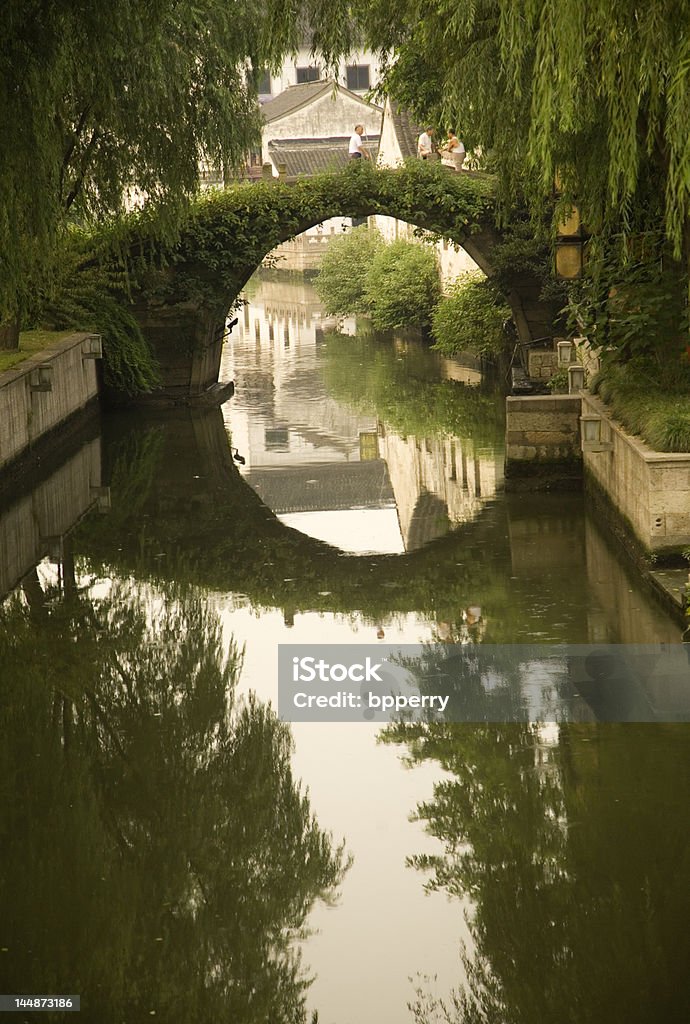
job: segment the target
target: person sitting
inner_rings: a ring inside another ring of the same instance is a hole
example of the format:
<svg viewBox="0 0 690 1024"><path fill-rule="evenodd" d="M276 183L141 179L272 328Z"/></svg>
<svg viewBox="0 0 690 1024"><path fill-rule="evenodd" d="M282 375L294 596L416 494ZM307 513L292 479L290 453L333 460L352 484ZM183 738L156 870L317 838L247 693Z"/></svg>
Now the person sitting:
<svg viewBox="0 0 690 1024"><path fill-rule="evenodd" d="M457 171L461 170L466 154L465 146L452 129L448 129L447 140L445 144L439 151L442 156L447 158L448 162L453 164Z"/></svg>
<svg viewBox="0 0 690 1024"><path fill-rule="evenodd" d="M433 146L432 137L434 132L433 127L428 126L425 130L419 137L417 147L418 157L423 160L428 160L433 154Z"/></svg>

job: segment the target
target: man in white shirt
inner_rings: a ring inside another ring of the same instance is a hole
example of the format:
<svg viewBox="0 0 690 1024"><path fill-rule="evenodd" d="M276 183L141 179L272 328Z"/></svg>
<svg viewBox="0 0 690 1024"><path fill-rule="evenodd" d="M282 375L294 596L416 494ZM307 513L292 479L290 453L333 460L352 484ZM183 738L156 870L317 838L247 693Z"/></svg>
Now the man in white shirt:
<svg viewBox="0 0 690 1024"><path fill-rule="evenodd" d="M423 160L427 160L433 153L433 145L432 141L433 131L433 127L428 126L425 130L419 137L417 147L418 157Z"/></svg>
<svg viewBox="0 0 690 1024"><path fill-rule="evenodd" d="M371 160L371 156L363 145L362 140L362 136L364 133L364 126L360 124L355 126L354 131L350 139L349 148L349 159L358 159L365 158Z"/></svg>

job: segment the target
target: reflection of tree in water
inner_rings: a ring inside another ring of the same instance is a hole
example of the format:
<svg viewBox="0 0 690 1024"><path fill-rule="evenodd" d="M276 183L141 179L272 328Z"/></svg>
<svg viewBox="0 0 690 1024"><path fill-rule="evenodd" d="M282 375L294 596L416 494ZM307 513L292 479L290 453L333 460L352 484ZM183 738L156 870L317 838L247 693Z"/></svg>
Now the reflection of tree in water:
<svg viewBox="0 0 690 1024"><path fill-rule="evenodd" d="M0 755L3 855L0 871L0 941L8 949L0 961L2 991L82 992L82 1017L105 1022L140 1019L153 1011L165 1021L303 1021L306 978L291 944L315 898L327 898L342 877L345 856L319 828L290 771L290 731L253 698L243 703L233 696L241 659L234 646L225 654L218 621L204 601L188 591L171 596L143 592L127 582L114 582L107 597L95 600L83 592L45 593L35 580L25 589L28 600L10 599L0 610L0 701L4 740Z"/></svg>
<svg viewBox="0 0 690 1024"><path fill-rule="evenodd" d="M443 855L410 857L410 864L433 873L428 887L473 899L470 925L475 949L463 957L468 984L445 1001L421 990L412 1009L417 1024L538 1024L554 1022L622 1024L690 1020L689 954L690 870L687 841L689 824L690 736L687 726L583 725L561 726L557 742L546 742L536 727L528 725L491 725L413 724L388 727L386 741L407 744L412 762L437 760L453 777L437 785L432 799L418 807L418 816L445 847Z"/></svg>
<svg viewBox="0 0 690 1024"><path fill-rule="evenodd" d="M443 718L450 722L476 722L527 721L531 714L524 691L523 676L530 655L521 653L539 649L525 646L501 645L479 646L479 635L470 628L465 632L470 643L435 642L420 644L412 656L402 655L396 656L395 661L408 671L422 694L427 695L439 694L449 697Z"/></svg>
<svg viewBox="0 0 690 1024"><path fill-rule="evenodd" d="M502 398L485 387L469 387L455 381L439 380L439 357L423 345L395 346L385 339L374 341L365 337L348 337L329 332L325 349L325 372L327 385L334 396L362 412L375 414L391 428L404 436L430 437L453 436L472 440L476 446L501 449L504 441L504 419Z"/></svg>

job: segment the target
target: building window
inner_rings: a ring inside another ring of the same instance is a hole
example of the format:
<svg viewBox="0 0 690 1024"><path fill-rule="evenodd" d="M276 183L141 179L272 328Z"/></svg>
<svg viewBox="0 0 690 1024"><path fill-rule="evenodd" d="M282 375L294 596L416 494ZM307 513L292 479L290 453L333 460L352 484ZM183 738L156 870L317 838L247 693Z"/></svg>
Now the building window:
<svg viewBox="0 0 690 1024"><path fill-rule="evenodd" d="M265 71L260 74L257 85L257 93L260 95L271 95L271 77L269 71Z"/></svg>
<svg viewBox="0 0 690 1024"><path fill-rule="evenodd" d="M370 87L370 69L369 65L351 65L346 67L347 87L352 91L367 91Z"/></svg>
<svg viewBox="0 0 690 1024"><path fill-rule="evenodd" d="M320 67L298 67L296 69L296 78L297 84L303 84L320 80Z"/></svg>

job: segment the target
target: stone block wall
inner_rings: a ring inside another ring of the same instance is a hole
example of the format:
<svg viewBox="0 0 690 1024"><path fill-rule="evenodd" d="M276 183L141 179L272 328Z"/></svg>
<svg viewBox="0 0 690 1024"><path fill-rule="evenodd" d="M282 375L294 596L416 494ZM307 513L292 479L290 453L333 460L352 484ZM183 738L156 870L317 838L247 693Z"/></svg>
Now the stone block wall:
<svg viewBox="0 0 690 1024"><path fill-rule="evenodd" d="M557 351L549 350L531 349L528 353L528 374L531 379L547 381L551 379L558 370L558 360Z"/></svg>
<svg viewBox="0 0 690 1024"><path fill-rule="evenodd" d="M602 416L602 437L612 442L609 450L584 453L585 475L594 482L629 523L634 533L648 551L655 554L670 554L690 545L690 453L660 453L653 450L638 438L630 436L612 419L603 403L595 396L582 394L582 412Z"/></svg>
<svg viewBox="0 0 690 1024"><path fill-rule="evenodd" d="M520 477L540 478L544 484L551 476L555 485L557 479L577 479L581 474L581 459L579 421L581 408L580 396L562 395L548 396L510 397L506 399L506 481Z"/></svg>
<svg viewBox="0 0 690 1024"><path fill-rule="evenodd" d="M15 367L0 374L0 470L18 458L42 437L98 396L96 359L84 357L85 340L90 335L79 332L28 358ZM35 390L36 376L40 372L46 380L50 376L50 390ZM43 366L50 367L49 372L38 371Z"/></svg>

